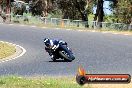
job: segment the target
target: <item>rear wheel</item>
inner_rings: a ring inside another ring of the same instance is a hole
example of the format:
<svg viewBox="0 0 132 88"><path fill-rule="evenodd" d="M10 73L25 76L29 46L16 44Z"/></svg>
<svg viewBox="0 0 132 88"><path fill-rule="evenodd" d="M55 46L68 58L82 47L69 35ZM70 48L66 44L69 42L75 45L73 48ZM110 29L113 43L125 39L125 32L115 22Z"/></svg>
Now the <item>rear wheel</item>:
<svg viewBox="0 0 132 88"><path fill-rule="evenodd" d="M71 62L73 60L72 57L74 55L70 55L64 51L59 51L59 54L63 57L65 61Z"/></svg>

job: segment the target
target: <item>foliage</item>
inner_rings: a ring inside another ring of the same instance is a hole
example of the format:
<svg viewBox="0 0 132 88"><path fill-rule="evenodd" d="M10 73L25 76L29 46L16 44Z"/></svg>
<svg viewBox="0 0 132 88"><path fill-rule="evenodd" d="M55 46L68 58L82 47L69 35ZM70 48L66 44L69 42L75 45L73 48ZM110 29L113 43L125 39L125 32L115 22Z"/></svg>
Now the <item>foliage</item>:
<svg viewBox="0 0 132 88"><path fill-rule="evenodd" d="M48 14L52 15L51 17L60 17L66 19L79 20L88 21L87 15L88 16L89 14L93 14L93 7L97 6L96 13L94 17L94 21L96 21L101 22L108 17L105 17L105 15L103 11L103 3L104 1L108 1L111 2L110 6L113 13L109 18L110 19L114 22L119 23L125 23L130 24L132 21L132 0L23 0L24 1L28 3L30 1L30 10L32 14L33 15L37 15L45 17L49 17ZM22 14L24 12L25 6L24 9L17 9L15 14L17 14L19 11L20 10L23 12L19 14Z"/></svg>
<svg viewBox="0 0 132 88"><path fill-rule="evenodd" d="M111 4L111 8L113 8L113 22L121 23L125 23L130 24L132 21L132 1L130 0L118 0L118 2L116 2L116 6L115 7L112 5Z"/></svg>

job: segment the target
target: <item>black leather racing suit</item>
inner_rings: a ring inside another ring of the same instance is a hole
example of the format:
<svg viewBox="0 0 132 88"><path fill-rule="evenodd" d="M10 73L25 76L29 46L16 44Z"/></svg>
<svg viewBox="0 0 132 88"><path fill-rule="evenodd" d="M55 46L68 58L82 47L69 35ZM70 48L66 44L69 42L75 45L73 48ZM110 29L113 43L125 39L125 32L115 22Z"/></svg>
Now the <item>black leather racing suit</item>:
<svg viewBox="0 0 132 88"><path fill-rule="evenodd" d="M53 55L52 51L53 53L53 51L52 47L57 46L59 44L66 45L67 47L67 43L65 41L59 40L52 40L53 44L52 46L46 47L45 48L46 52L48 52L51 57Z"/></svg>

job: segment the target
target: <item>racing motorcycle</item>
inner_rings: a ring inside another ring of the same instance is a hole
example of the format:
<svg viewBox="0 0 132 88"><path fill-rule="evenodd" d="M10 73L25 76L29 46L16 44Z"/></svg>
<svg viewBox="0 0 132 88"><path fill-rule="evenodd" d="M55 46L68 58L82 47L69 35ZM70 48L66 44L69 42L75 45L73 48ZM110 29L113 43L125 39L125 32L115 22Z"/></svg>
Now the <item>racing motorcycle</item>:
<svg viewBox="0 0 132 88"><path fill-rule="evenodd" d="M71 49L66 45L58 44L59 45L54 45L51 49L51 51L53 55L53 57L51 58L54 62L55 61L60 58L64 60L65 61L70 62L74 60L75 58L73 54Z"/></svg>

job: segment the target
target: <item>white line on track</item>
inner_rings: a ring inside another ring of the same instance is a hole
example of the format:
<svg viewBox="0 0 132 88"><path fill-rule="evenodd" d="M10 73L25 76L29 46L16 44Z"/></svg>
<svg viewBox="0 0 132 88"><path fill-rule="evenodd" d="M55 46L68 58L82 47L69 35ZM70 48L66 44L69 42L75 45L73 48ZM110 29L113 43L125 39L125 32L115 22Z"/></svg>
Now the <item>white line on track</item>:
<svg viewBox="0 0 132 88"><path fill-rule="evenodd" d="M25 25L19 25L22 26L27 26Z"/></svg>
<svg viewBox="0 0 132 88"><path fill-rule="evenodd" d="M91 32L97 32L93 30L92 30Z"/></svg>
<svg viewBox="0 0 132 88"><path fill-rule="evenodd" d="M65 29L69 31L70 30L72 29Z"/></svg>
<svg viewBox="0 0 132 88"><path fill-rule="evenodd" d="M0 41L1 42L13 45L14 46L15 46L19 47L22 51L22 53L15 57L8 59L7 59L0 61L0 63L1 63L13 60L22 56L26 53L26 48L25 50L22 46L11 43L2 41Z"/></svg>
<svg viewBox="0 0 132 88"><path fill-rule="evenodd" d="M8 24L11 25L15 25L13 24Z"/></svg>
<svg viewBox="0 0 132 88"><path fill-rule="evenodd" d="M29 27L33 27L33 28L38 26L31 26Z"/></svg>
<svg viewBox="0 0 132 88"><path fill-rule="evenodd" d="M55 30L60 30L57 28L55 28Z"/></svg>
<svg viewBox="0 0 132 88"><path fill-rule="evenodd" d="M104 34L108 33L110 32L101 32Z"/></svg>
<svg viewBox="0 0 132 88"><path fill-rule="evenodd" d="M43 28L48 28L46 27L40 27Z"/></svg>
<svg viewBox="0 0 132 88"><path fill-rule="evenodd" d="M123 34L126 35L131 35L129 34Z"/></svg>
<svg viewBox="0 0 132 88"><path fill-rule="evenodd" d="M111 32L100 32L104 34L110 33ZM28 26L33 28L38 27L36 26ZM111 33L117 35L121 33ZM89 31L92 32L98 32L94 30L91 30L93 31ZM131 34L123 34L121 35L126 35L127 36ZM73 29L65 29L69 31ZM22 25L24 24L20 25L21 26L26 26L28 25ZM81 32L81 31L85 31L83 30L77 30ZM49 28L47 27L40 27L43 28ZM62 29L60 28L54 28L57 29ZM0 23L0 24L4 24L5 23ZM13 24L8 24L11 25L15 25Z"/></svg>
<svg viewBox="0 0 132 88"><path fill-rule="evenodd" d="M13 24L8 24L11 25L15 25Z"/></svg>
<svg viewBox="0 0 132 88"><path fill-rule="evenodd" d="M58 30L61 28L54 28Z"/></svg>
<svg viewBox="0 0 132 88"><path fill-rule="evenodd" d="M81 32L85 30L77 30Z"/></svg>
<svg viewBox="0 0 132 88"><path fill-rule="evenodd" d="M117 35L120 33L111 33Z"/></svg>

